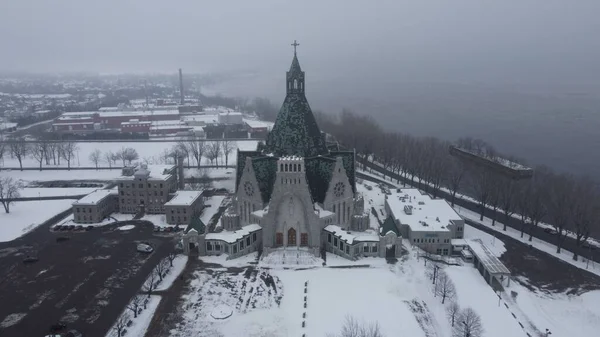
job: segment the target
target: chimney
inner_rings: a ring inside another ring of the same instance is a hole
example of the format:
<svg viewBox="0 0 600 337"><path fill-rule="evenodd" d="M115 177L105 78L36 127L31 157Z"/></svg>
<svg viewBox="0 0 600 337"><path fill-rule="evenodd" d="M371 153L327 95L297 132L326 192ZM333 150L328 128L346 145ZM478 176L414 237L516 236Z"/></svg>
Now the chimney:
<svg viewBox="0 0 600 337"><path fill-rule="evenodd" d="M184 159L183 156L178 156L177 159L177 166L178 174L177 172L178 177L179 189L182 190L183 190L185 186L184 177L184 172L183 163Z"/></svg>
<svg viewBox="0 0 600 337"><path fill-rule="evenodd" d="M184 105L184 92L183 83L182 70L183 69L179 68L179 74L180 98L180 104Z"/></svg>

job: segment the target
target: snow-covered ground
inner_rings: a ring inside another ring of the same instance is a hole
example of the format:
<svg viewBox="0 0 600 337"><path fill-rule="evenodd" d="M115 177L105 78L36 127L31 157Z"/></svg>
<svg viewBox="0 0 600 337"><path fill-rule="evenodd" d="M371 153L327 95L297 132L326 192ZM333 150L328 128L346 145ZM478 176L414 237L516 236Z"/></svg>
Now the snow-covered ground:
<svg viewBox="0 0 600 337"><path fill-rule="evenodd" d="M205 205L208 206L203 211L200 218L205 225L208 225L211 219L218 211L221 204L221 202L226 198L223 196L214 196L209 198L208 197L205 201Z"/></svg>
<svg viewBox="0 0 600 337"><path fill-rule="evenodd" d="M13 240L23 235L37 227L50 218L57 214L70 208L73 200L46 200L44 201L36 201L16 202L10 205L10 213L5 213L4 209L0 209L0 242L4 242Z"/></svg>
<svg viewBox="0 0 600 337"><path fill-rule="evenodd" d="M379 223L376 217L372 213L371 208L374 207L378 214L379 219L383 222L387 217L384 204L385 199L382 191L380 187L375 183L367 181L362 181L362 183L357 183L356 186L357 192L362 193L365 203L365 211L369 212L370 218L370 227L375 229L379 229Z"/></svg>
<svg viewBox="0 0 600 337"><path fill-rule="evenodd" d="M462 216L476 222L481 223L493 230L511 237L528 245L530 244L537 249L545 252L579 268L588 270L590 272L600 276L600 265L596 264L593 260L588 261L584 256L577 261L572 260L573 253L562 248L560 255L556 253L556 246L552 243L540 240L534 237L530 243L528 240L529 236L525 233L522 239L519 231L508 226L504 232L502 223L496 221L495 226L491 226L492 220L484 216L484 221L479 221L479 214L455 205L455 210Z"/></svg>
<svg viewBox="0 0 600 337"><path fill-rule="evenodd" d="M73 225L77 226L82 224L75 223L74 220L74 216L75 215L71 214L66 217L60 221L59 221L54 225L51 227L53 228L57 226ZM83 225L85 226L91 226L98 227L103 226L114 223L115 221L114 219L110 218L105 218L102 222L98 223L91 223Z"/></svg>
<svg viewBox="0 0 600 337"><path fill-rule="evenodd" d="M0 171L0 177L8 176L17 180L21 180L26 183L37 181L71 180L102 181L112 180L121 176L121 169L115 169L111 170L53 170L35 171L31 170L25 171L12 170L8 171L4 170Z"/></svg>
<svg viewBox="0 0 600 337"><path fill-rule="evenodd" d="M41 187L39 188L35 187L31 188L27 187L20 190L20 197L36 197L59 196L64 196L83 195L88 194L94 191L99 188L54 188L50 187L46 188Z"/></svg>
<svg viewBox="0 0 600 337"><path fill-rule="evenodd" d="M139 155L139 160L146 160L150 163L160 164L161 158L164 158L163 153L172 149L178 143L173 141L171 142L82 142L77 144L79 149L75 158L71 162L71 167L93 167L96 165L89 159L89 155L97 149L103 154L110 151L115 152L124 147L134 148ZM235 164L236 158L236 149L245 150L255 150L258 143L258 141L253 140L241 141L234 142L234 149L229 156L229 164ZM0 163L0 167L19 167L18 160L7 154ZM28 157L23 159L23 167L39 167L39 163L33 157ZM210 164L210 162L205 156L202 160L202 164ZM67 162L61 159L60 167L67 167ZM100 166L108 166L108 163L102 161ZM58 165L46 165L43 162L43 167L60 166ZM122 165L122 162L117 161L117 166ZM219 162L224 161L223 154ZM193 165L193 158L190 158L191 165Z"/></svg>
<svg viewBox="0 0 600 337"><path fill-rule="evenodd" d="M451 337L451 328L439 297L434 297L431 282L426 275L422 259L418 261L412 254L394 265L386 264L384 259L379 259L382 263L371 263L374 259L361 259L344 263L349 266L354 265L370 264L369 268L347 268L313 267L306 269L263 269L260 262L258 267L248 264L254 260L250 256L243 261L232 260L226 261L224 256L201 258L204 262L227 263L210 271L196 270L189 293L183 295L183 321L172 331L171 336L213 336L221 333L225 336L322 336L339 332L346 316L350 315L361 321L378 323L386 336L425 336ZM470 305L481 315L487 337L526 336L510 312L493 301L497 297L478 272L470 265L452 267L456 274L455 283L461 282L458 301L465 307ZM226 306L233 311L232 317L222 320L211 318L212 311ZM492 299L491 305L476 303L477 298ZM247 267L243 270L229 271L224 267ZM336 259L328 255L328 261ZM307 304L304 309L304 296Z"/></svg>
<svg viewBox="0 0 600 337"><path fill-rule="evenodd" d="M550 294L545 291L533 291L514 281L502 296L501 308L505 308L504 303L508 306L507 310L515 314L516 318L527 327L528 323L543 331L547 328L552 332L552 336L580 336L595 335L600 328L600 308L597 304L600 299L600 291L592 291L577 295L569 295L562 293L556 293ZM472 239L481 239L496 256L500 257L505 250L503 242L486 233L467 225L465 229L465 238ZM462 288L461 278L465 277L464 272L455 267L447 268L448 273L455 281L457 288ZM498 306L498 298L495 296L487 299L494 305ZM513 300L510 294L513 290L519 295ZM469 293L472 288L466 288L464 292ZM482 298L471 298L472 301L478 301ZM523 279L524 283L528 281Z"/></svg>
<svg viewBox="0 0 600 337"><path fill-rule="evenodd" d="M169 270L168 274L164 277L161 283L157 286L156 291L160 291L167 290L171 287L172 283L177 279L185 267L188 260L188 256L182 255L177 255L173 261L173 265Z"/></svg>
<svg viewBox="0 0 600 337"><path fill-rule="evenodd" d="M149 326L151 322L153 316L161 300L161 296L155 295L150 295L148 303L145 309L139 314L137 318L133 318L132 312L126 308L124 314L130 315L132 322L131 326L127 327L127 331L125 336L130 337L144 337ZM106 335L106 337L117 337L117 331L112 328Z"/></svg>

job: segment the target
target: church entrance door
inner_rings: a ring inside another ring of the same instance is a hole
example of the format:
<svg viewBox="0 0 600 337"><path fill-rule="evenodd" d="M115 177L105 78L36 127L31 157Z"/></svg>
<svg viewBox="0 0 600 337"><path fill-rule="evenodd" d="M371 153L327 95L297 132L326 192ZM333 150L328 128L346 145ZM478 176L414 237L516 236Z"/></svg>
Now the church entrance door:
<svg viewBox="0 0 600 337"><path fill-rule="evenodd" d="M290 246L295 246L297 245L296 236L296 231L294 228L290 228L288 231L288 236L287 245Z"/></svg>

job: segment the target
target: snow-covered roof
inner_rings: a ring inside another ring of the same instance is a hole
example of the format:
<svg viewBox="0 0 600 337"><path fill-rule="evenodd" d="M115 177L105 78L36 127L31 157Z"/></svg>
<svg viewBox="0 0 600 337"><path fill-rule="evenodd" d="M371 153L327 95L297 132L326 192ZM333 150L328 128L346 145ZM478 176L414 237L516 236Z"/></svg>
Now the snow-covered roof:
<svg viewBox="0 0 600 337"><path fill-rule="evenodd" d="M165 206L188 206L192 204L202 195L202 191L177 191L174 197L165 204Z"/></svg>
<svg viewBox="0 0 600 337"><path fill-rule="evenodd" d="M469 240L469 247L471 251L484 266L487 271L492 274L510 274L510 270L484 245L480 239Z"/></svg>
<svg viewBox="0 0 600 337"><path fill-rule="evenodd" d="M146 169L150 172L148 179L153 180L167 180L172 176L171 172L175 169L175 165L148 165ZM122 176L116 179L121 180L131 180L135 179L135 175L130 176ZM136 171L137 172L143 169L142 168L138 168Z"/></svg>
<svg viewBox="0 0 600 337"><path fill-rule="evenodd" d="M218 116L209 114L208 115L204 114L200 115L186 115L181 117L181 120L187 122L202 122L208 124L213 124L218 123Z"/></svg>
<svg viewBox="0 0 600 337"><path fill-rule="evenodd" d="M99 189L94 191L82 198L74 202L72 205L95 205L99 203L107 197L112 194L113 195L117 195L117 191L110 189L111 190L105 189Z"/></svg>
<svg viewBox="0 0 600 337"><path fill-rule="evenodd" d="M451 245L454 246L467 246L468 244L467 240L463 239L451 239Z"/></svg>
<svg viewBox="0 0 600 337"><path fill-rule="evenodd" d="M350 244L352 244L355 242L379 242L380 238L378 234L373 230L369 229L363 232L351 231L347 231L336 225L329 225L324 228L324 230L331 233Z"/></svg>
<svg viewBox="0 0 600 337"><path fill-rule="evenodd" d="M403 225L409 225L412 231L448 231L447 225L451 224L451 221L461 221L462 219L444 199L432 199L427 195L423 195L418 189L401 189L400 192L394 190L391 195L386 195L386 201L395 220L399 221Z"/></svg>
<svg viewBox="0 0 600 337"><path fill-rule="evenodd" d="M245 119L243 120L249 127L254 128L267 128L269 129L273 127L274 123L265 121L250 119Z"/></svg>
<svg viewBox="0 0 600 337"><path fill-rule="evenodd" d="M219 233L207 233L205 239L208 240L218 240L223 241L229 243L233 243L252 233L262 229L261 225L255 224L251 224L246 226L245 226L240 229L236 231L223 231Z"/></svg>
<svg viewBox="0 0 600 337"><path fill-rule="evenodd" d="M0 130L3 130L17 127L18 124L17 123L7 122L4 122L0 123Z"/></svg>
<svg viewBox="0 0 600 337"><path fill-rule="evenodd" d="M126 111L120 110L122 111L100 111L99 113L100 117L108 117L131 116L141 116L172 115L179 115L179 110L162 110L140 111Z"/></svg>
<svg viewBox="0 0 600 337"><path fill-rule="evenodd" d="M315 213L316 214L320 217L318 218L325 218L331 216L332 216L336 213L330 212L332 211L324 210L318 203L314 203Z"/></svg>

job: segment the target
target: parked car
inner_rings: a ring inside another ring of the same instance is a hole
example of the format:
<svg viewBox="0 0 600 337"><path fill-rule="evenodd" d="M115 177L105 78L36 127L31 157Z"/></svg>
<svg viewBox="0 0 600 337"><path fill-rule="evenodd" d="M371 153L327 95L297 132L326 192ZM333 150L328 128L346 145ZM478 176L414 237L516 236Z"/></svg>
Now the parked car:
<svg viewBox="0 0 600 337"><path fill-rule="evenodd" d="M544 228L544 231L549 234L553 234L552 235L556 234L556 231L553 229L549 227L545 227L547 228Z"/></svg>
<svg viewBox="0 0 600 337"><path fill-rule="evenodd" d="M61 225L57 225L53 227L54 232L55 231L59 231L61 230L63 226Z"/></svg>
<svg viewBox="0 0 600 337"><path fill-rule="evenodd" d="M68 225L67 228L68 226L68 230L72 230L75 229L75 225Z"/></svg>
<svg viewBox="0 0 600 337"><path fill-rule="evenodd" d="M81 231L79 230L84 230L84 226L80 225L79 225L75 227L75 230Z"/></svg>
<svg viewBox="0 0 600 337"><path fill-rule="evenodd" d="M66 337L83 337L82 333L76 330L70 330L63 336Z"/></svg>
<svg viewBox="0 0 600 337"><path fill-rule="evenodd" d="M84 228L86 229L84 230L89 231L94 229L94 226L90 225L89 225Z"/></svg>
<svg viewBox="0 0 600 337"><path fill-rule="evenodd" d="M60 227L60 231L66 231L70 229L68 227L70 226L64 225Z"/></svg>
<svg viewBox="0 0 600 337"><path fill-rule="evenodd" d="M66 325L63 323L57 323L50 326L50 332L53 333L60 332L66 329Z"/></svg>
<svg viewBox="0 0 600 337"><path fill-rule="evenodd" d="M27 264L32 263L34 263L40 260L39 259L37 256L32 255L28 255L23 259L23 263Z"/></svg>
<svg viewBox="0 0 600 337"><path fill-rule="evenodd" d="M141 243L137 245L137 250L138 252L147 253L152 253L153 251L153 247L146 243Z"/></svg>

